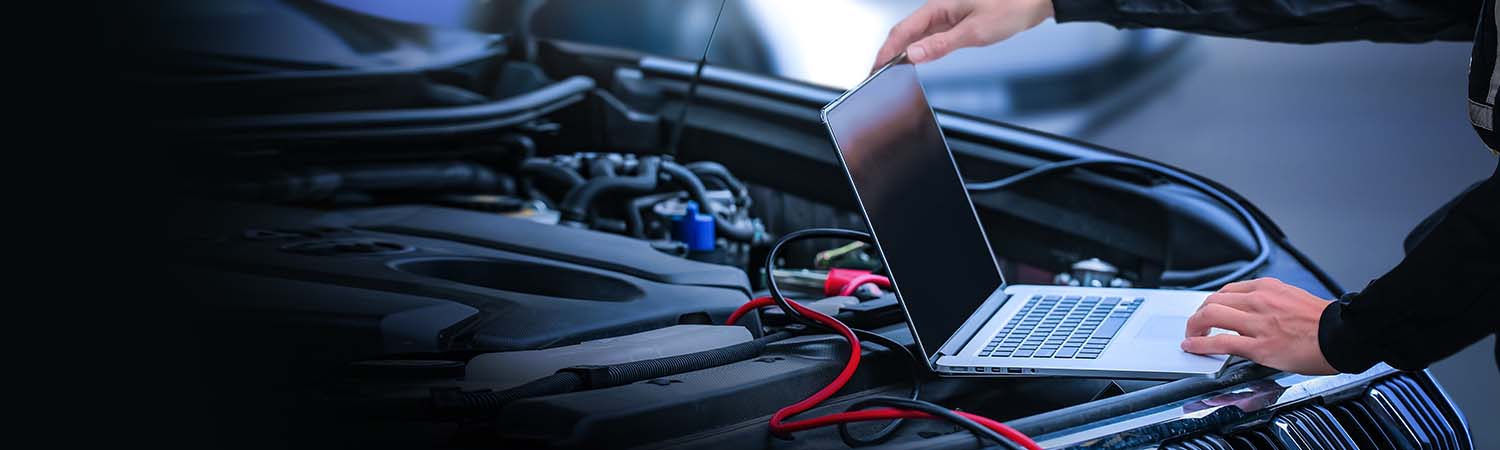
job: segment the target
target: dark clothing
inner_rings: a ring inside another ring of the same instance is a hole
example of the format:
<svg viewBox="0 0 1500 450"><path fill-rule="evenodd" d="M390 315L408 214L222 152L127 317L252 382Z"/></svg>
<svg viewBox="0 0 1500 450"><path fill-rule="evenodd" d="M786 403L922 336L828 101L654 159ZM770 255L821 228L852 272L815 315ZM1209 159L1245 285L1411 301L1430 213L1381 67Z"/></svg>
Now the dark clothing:
<svg viewBox="0 0 1500 450"><path fill-rule="evenodd" d="M1496 173L1460 198L1437 224L1394 269L1368 285L1363 292L1348 295L1326 308L1320 321L1319 338L1323 353L1333 367L1345 372L1360 372L1381 360L1399 369L1420 369L1490 334L1500 332L1500 179L1500 165ZM1496 346L1496 362L1500 364L1500 346Z"/></svg>
<svg viewBox="0 0 1500 450"><path fill-rule="evenodd" d="M1368 285L1362 292L1349 294L1329 306L1320 318L1319 345L1332 367L1344 372L1360 372L1381 361L1401 369L1420 369L1488 335L1500 332L1500 179L1499 164L1494 174L1456 200L1394 269ZM1500 148L1494 133L1496 96L1500 86L1500 72L1496 72L1497 48L1496 13L1493 0L1053 0L1057 21L1097 21L1130 28L1149 27L1270 41L1308 43L1350 40L1393 42L1418 42L1434 40L1473 40L1467 102L1471 124L1491 150ZM1499 345L1495 354L1500 365Z"/></svg>

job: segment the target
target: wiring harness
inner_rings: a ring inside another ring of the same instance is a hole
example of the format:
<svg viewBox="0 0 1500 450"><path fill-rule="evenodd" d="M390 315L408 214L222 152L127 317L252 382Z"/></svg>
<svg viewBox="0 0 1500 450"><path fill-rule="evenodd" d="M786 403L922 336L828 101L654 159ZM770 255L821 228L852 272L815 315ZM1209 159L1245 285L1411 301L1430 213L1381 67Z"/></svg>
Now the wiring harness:
<svg viewBox="0 0 1500 450"><path fill-rule="evenodd" d="M920 380L914 380L913 399L886 397L868 399L851 405L849 411L807 419L791 421L792 417L807 411L831 397L850 380L858 368L861 353L860 340L862 336L885 347L904 352L915 360L915 356L904 346L876 333L853 329L834 318L787 299L772 276L767 284L771 295L753 300L734 311L726 321L726 325L732 325L749 312L773 305L780 307L788 318L808 326L832 330L850 343L851 352L844 368L831 382L808 397L775 412L769 422L770 432L777 437L788 438L792 433L836 424L845 442L853 446L874 444L889 439L902 419L926 419L947 420L973 432L979 437L1013 449L1041 450L1039 446L1027 436L998 421L974 414L950 409L916 399ZM777 256L784 245L797 240L813 238L838 238L872 242L871 236L866 233L843 229L817 228L798 231L785 235L773 245L767 255L767 269L774 268ZM871 438L860 438L852 435L845 426L850 423L877 420L895 420ZM889 281L878 275L851 279L842 289L851 290L864 281L889 286Z"/></svg>

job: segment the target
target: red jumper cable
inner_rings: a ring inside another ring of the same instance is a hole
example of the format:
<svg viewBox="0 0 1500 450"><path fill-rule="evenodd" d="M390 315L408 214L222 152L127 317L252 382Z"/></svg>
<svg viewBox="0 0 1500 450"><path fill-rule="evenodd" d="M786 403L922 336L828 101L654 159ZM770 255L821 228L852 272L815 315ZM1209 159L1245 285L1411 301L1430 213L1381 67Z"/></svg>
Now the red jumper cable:
<svg viewBox="0 0 1500 450"><path fill-rule="evenodd" d="M851 353L842 371L830 383L803 400L782 408L772 415L769 426L772 434L779 437L788 437L794 432L843 423L904 418L913 419L938 419L925 412L892 408L880 408L831 414L804 420L785 422L788 418L806 411L829 398L846 384L856 371L859 364L861 351L858 338L850 328L836 319L806 307L793 300L786 303L803 315L833 329L847 340L851 347ZM1043 450L1040 446L1027 436L1001 422L981 416L961 411L955 412L994 431L1029 450ZM744 304L731 314L724 324L732 325L745 314L758 308L776 304L771 297L761 297ZM846 283L845 288L857 286L857 283Z"/></svg>

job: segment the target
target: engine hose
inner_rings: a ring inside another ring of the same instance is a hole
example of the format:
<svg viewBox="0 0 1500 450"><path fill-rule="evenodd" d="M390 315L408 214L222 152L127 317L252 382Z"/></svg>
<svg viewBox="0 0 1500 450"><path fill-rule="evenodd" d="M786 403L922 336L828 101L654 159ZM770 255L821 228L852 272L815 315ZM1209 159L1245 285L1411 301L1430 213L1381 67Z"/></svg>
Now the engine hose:
<svg viewBox="0 0 1500 450"><path fill-rule="evenodd" d="M594 158L589 165L590 178L596 178L613 177L617 176L616 168L621 165L619 161L607 157L601 156Z"/></svg>
<svg viewBox="0 0 1500 450"><path fill-rule="evenodd" d="M548 158L529 158L521 163L519 170L522 174L541 176L563 184L569 192L585 183L585 179L574 170L558 165Z"/></svg>
<svg viewBox="0 0 1500 450"><path fill-rule="evenodd" d="M701 179L686 167L674 162L667 161L662 163L661 170L670 176L672 180L686 190L691 198L699 204L702 210L712 212L715 218L715 229L722 236L735 241L754 243L757 237L757 233L754 224L747 220L737 220L725 217L709 200L707 196L707 191Z"/></svg>
<svg viewBox="0 0 1500 450"><path fill-rule="evenodd" d="M617 192L647 193L656 189L658 181L658 167L665 165L659 157L651 156L641 160L634 175L592 179L570 190L559 205L563 220L576 223L583 223L587 218L588 210L596 198L606 193Z"/></svg>
<svg viewBox="0 0 1500 450"><path fill-rule="evenodd" d="M730 346L681 355L611 365L579 366L564 368L553 374L516 387L499 391L469 392L435 391L432 400L433 409L441 415L458 415L469 416L498 414L505 405L521 399L567 393L582 390L608 388L656 378L715 367L751 359L762 354L768 344L790 337L793 333L782 331Z"/></svg>
<svg viewBox="0 0 1500 450"><path fill-rule="evenodd" d="M537 151L535 141L525 134L517 133L508 133L499 137L498 143L507 148L517 150L514 154L517 165L524 160L534 157Z"/></svg>
<svg viewBox="0 0 1500 450"><path fill-rule="evenodd" d="M714 178L734 193L737 204L741 207L748 207L750 202L749 191L745 184L732 175L730 171L720 163L709 161L699 161L684 165L692 172L703 178Z"/></svg>

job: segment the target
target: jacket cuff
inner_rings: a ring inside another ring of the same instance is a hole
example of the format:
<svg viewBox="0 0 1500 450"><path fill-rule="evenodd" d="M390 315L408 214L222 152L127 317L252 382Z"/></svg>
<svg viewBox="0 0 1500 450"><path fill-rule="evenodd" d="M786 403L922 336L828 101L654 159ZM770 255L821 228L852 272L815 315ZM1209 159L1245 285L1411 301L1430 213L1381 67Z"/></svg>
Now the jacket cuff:
<svg viewBox="0 0 1500 450"><path fill-rule="evenodd" d="M1057 22L1098 21L1105 21L1116 16L1118 8L1114 0L1053 0L1054 17Z"/></svg>
<svg viewBox="0 0 1500 450"><path fill-rule="evenodd" d="M1362 373L1380 361L1370 350L1373 343L1365 341L1346 313L1347 304L1356 298L1359 293L1348 293L1339 300L1331 303L1322 312L1319 323L1318 338L1320 349L1328 363L1335 369L1343 373Z"/></svg>

